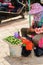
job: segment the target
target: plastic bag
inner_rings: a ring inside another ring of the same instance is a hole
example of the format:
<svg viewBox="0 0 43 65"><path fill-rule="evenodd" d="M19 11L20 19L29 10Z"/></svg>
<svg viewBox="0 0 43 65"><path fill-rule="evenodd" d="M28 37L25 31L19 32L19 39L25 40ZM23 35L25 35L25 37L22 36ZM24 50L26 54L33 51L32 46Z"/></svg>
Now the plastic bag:
<svg viewBox="0 0 43 65"><path fill-rule="evenodd" d="M31 51L30 50L26 50L26 47L22 46L22 50L21 55L25 57L28 57L31 53Z"/></svg>
<svg viewBox="0 0 43 65"><path fill-rule="evenodd" d="M35 56L39 57L43 55L43 48L36 47L35 46L34 51Z"/></svg>

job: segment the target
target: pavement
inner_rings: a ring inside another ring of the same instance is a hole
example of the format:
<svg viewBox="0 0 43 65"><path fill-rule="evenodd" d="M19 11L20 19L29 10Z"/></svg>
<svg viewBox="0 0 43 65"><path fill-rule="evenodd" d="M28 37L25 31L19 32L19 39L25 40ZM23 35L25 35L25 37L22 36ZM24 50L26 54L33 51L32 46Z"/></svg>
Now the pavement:
<svg viewBox="0 0 43 65"><path fill-rule="evenodd" d="M19 30L20 32L21 28L25 27L29 27L29 23L28 16L26 16L25 19L21 19L20 17L20 19L16 19L12 21L8 22L7 22L0 24L0 65L16 65L14 64L19 65L43 65L43 57L37 57L35 56L33 50L30 56L28 57L14 57L14 58L10 56L10 52L9 54L10 50L9 52L9 46L3 39L8 36L13 35L14 35L14 32L18 30ZM21 35L21 32L20 33Z"/></svg>

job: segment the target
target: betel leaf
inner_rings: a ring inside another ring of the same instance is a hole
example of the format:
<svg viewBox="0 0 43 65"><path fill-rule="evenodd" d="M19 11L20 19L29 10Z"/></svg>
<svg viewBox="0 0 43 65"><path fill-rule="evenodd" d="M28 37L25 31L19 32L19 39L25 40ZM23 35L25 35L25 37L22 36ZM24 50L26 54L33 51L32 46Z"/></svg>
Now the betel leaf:
<svg viewBox="0 0 43 65"><path fill-rule="evenodd" d="M21 43L21 40L17 38L13 37L15 36L10 36L6 38L5 39L5 40L14 45L15 43L17 45Z"/></svg>
<svg viewBox="0 0 43 65"><path fill-rule="evenodd" d="M27 44L23 44L21 45L25 47L26 45Z"/></svg>

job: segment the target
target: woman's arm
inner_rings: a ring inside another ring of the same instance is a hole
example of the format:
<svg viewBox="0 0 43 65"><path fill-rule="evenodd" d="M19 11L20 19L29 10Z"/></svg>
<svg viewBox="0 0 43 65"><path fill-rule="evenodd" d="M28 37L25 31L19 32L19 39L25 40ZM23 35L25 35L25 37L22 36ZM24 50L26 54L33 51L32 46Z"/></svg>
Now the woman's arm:
<svg viewBox="0 0 43 65"><path fill-rule="evenodd" d="M43 33L43 27L39 28L35 28L35 32L38 34Z"/></svg>

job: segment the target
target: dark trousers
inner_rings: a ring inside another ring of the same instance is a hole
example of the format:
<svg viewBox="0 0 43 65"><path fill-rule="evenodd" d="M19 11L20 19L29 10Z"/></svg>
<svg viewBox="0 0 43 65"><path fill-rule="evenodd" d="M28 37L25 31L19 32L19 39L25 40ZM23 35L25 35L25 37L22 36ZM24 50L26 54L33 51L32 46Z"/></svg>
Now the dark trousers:
<svg viewBox="0 0 43 65"><path fill-rule="evenodd" d="M21 31L22 36L25 37L29 35L33 35L31 34L35 35L36 33L35 32L31 32L30 28L22 28Z"/></svg>

